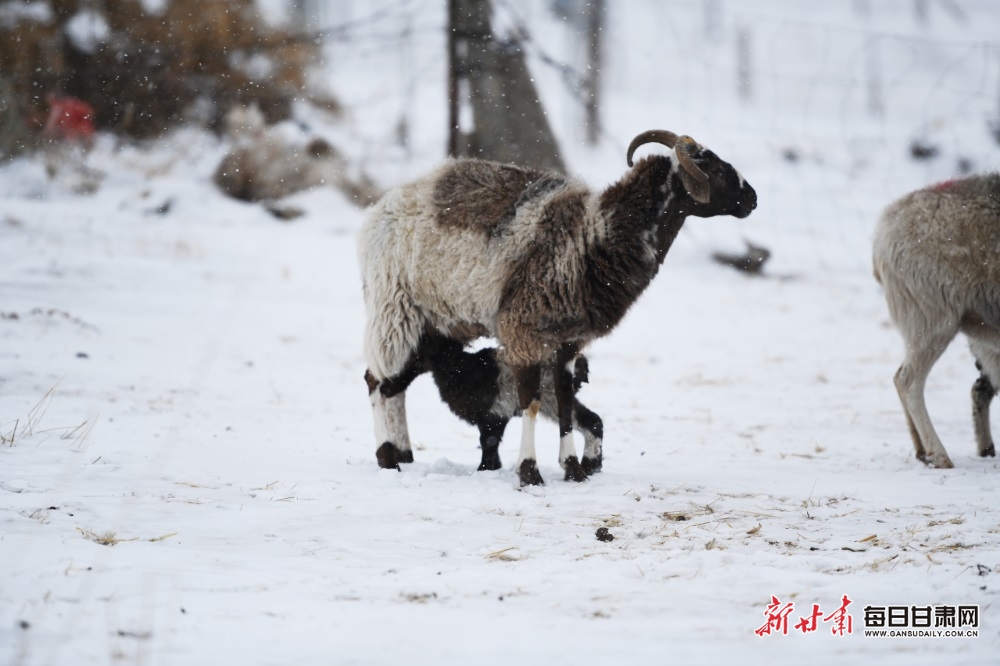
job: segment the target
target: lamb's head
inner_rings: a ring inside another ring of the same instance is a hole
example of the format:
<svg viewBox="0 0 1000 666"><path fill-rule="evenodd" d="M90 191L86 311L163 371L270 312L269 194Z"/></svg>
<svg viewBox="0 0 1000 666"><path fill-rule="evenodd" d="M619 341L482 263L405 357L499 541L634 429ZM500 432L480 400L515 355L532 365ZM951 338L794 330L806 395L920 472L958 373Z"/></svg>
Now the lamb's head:
<svg viewBox="0 0 1000 666"><path fill-rule="evenodd" d="M627 163L631 168L633 154L638 147L648 143L657 143L673 149L676 157L677 172L684 193L690 200L690 207L685 207L687 213L700 217L709 217L719 215L731 215L738 218L745 218L757 207L757 193L734 167L688 136L679 136L666 130L649 130L638 135L630 144L627 155Z"/></svg>

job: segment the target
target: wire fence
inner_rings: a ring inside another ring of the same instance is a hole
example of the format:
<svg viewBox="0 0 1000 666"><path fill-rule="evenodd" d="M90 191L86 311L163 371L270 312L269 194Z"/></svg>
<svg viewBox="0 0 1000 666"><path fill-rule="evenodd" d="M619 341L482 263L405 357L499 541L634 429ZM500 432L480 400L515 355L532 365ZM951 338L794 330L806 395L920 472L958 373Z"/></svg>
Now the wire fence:
<svg viewBox="0 0 1000 666"><path fill-rule="evenodd" d="M773 128L823 131L830 118L848 135L919 112L921 130L955 130L976 114L982 128L1000 116L1000 42L989 39L976 21L995 17L995 10L982 16L955 3L896 2L896 13L875 14L864 2L841 2L833 23L830 14L783 16L778 11L792 2L755 3L753 14L712 0L665 3L635 2L609 6L605 38L608 42L603 82L609 96L647 102L669 95L672 105L697 104L709 118L721 104L754 104ZM413 82L438 86L427 77L444 73L445 10L409 0L393 0L359 9L350 2L333 0L318 4L315 38L333 46L335 67L372 66L380 71L384 97L412 95ZM495 0L495 13L502 16L510 41L525 52L541 80L557 82L541 93L557 107L570 107L585 104L587 73L579 59L581 32L576 23L555 17L548 4ZM386 101L404 108L407 104L399 99ZM606 116L615 112L613 105L603 111ZM773 10L756 12L759 5Z"/></svg>
<svg viewBox="0 0 1000 666"><path fill-rule="evenodd" d="M823 260L847 262L862 275L869 272L869 229L881 206L907 190L973 170L1000 169L1000 44L993 31L1000 8L979 0L948 2L840 0L821 4L774 0L746 4L716 0L632 0L607 6L601 78L601 135L596 148L585 144L586 46L580 22L565 18L574 1L494 0L494 27L510 47L523 50L551 125L572 169L594 184L620 177L622 149L636 132L655 127L680 130L703 139L734 162L771 176L763 182L762 202L781 202L781 209L760 217L755 229L774 221L773 236L805 237ZM336 90L352 113L373 171L390 181L412 177L443 158L447 141L446 7L406 0L359 3L337 0L328 3L328 24L320 25ZM722 224L690 230L694 242L715 245L730 231ZM409 142L404 152L398 148L399 127ZM838 220L833 230L819 227Z"/></svg>

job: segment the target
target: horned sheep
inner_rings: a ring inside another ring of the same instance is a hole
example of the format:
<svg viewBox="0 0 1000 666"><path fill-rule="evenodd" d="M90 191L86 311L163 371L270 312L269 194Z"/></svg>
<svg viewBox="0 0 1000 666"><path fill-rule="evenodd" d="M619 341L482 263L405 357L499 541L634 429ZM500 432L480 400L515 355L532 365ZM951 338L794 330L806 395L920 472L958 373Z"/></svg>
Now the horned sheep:
<svg viewBox="0 0 1000 666"><path fill-rule="evenodd" d="M569 479L585 478L581 468L600 461L578 462L572 436L572 373L562 372L591 340L609 334L653 279L686 218L731 215L744 219L757 206L756 192L732 166L689 137L653 129L636 137L628 148L627 163L642 144L659 143L669 148L666 154L646 157L607 190L595 192L578 180L558 174L479 160L450 160L429 175L389 192L372 208L359 236L359 254L367 316L364 345L380 467L393 468L413 460L406 421L404 376L412 371L427 329L465 344L480 336L492 336L500 342L499 357L513 372L523 419L517 471L521 485L544 483L537 467L534 440L535 421L540 408L540 385L543 366L554 376L560 436L559 461Z"/></svg>
<svg viewBox="0 0 1000 666"><path fill-rule="evenodd" d="M924 399L925 384L930 370L959 331L965 334L981 374L972 386L973 422L979 456L996 455L989 424L989 406L1000 385L1000 174L989 174L948 181L913 192L886 207L875 230L873 245L874 275L883 287L891 318L905 341L905 357L894 378L918 459L933 467L950 469L953 465L932 424Z"/></svg>

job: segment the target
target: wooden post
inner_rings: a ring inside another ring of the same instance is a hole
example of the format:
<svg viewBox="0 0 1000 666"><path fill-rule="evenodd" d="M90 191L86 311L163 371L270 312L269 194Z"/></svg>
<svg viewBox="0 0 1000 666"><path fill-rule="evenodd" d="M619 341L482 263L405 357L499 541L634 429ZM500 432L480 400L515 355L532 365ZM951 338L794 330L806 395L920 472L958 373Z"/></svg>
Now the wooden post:
<svg viewBox="0 0 1000 666"><path fill-rule="evenodd" d="M448 0L448 37L447 41L448 57L448 110L449 124L447 154L451 157L459 157L458 143L460 131L459 122L459 80L461 67L459 62L457 45L458 41L458 10L459 0Z"/></svg>
<svg viewBox="0 0 1000 666"><path fill-rule="evenodd" d="M587 30L586 28L588 67L584 87L586 92L585 109L586 139L590 145L594 145L598 142L601 130L600 117L600 76L602 61L602 43L605 9L605 0L592 0L587 10Z"/></svg>
<svg viewBox="0 0 1000 666"><path fill-rule="evenodd" d="M740 97L745 100L749 100L752 96L752 74L751 35L749 27L743 26L737 31L737 89Z"/></svg>
<svg viewBox="0 0 1000 666"><path fill-rule="evenodd" d="M526 64L520 45L515 41L501 43L494 38L491 27L491 6L489 0L449 0L449 54L454 70L449 65L449 153L456 156L464 155L544 169L565 170L560 153ZM463 133L459 127L462 99L467 89L474 125L471 132Z"/></svg>
<svg viewBox="0 0 1000 666"><path fill-rule="evenodd" d="M865 36L864 46L866 77L867 104L869 113L876 118L881 118L884 113L884 104L882 90L880 55L880 38L876 33Z"/></svg>

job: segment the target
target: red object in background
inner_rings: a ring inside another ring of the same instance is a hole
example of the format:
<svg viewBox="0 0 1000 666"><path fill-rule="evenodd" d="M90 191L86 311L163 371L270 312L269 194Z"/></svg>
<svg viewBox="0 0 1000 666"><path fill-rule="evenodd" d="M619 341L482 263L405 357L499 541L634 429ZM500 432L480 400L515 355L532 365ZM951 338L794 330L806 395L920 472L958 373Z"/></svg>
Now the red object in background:
<svg viewBox="0 0 1000 666"><path fill-rule="evenodd" d="M945 181L938 183L930 187L931 190L938 192L948 192L954 189L958 183L957 179L950 179Z"/></svg>
<svg viewBox="0 0 1000 666"><path fill-rule="evenodd" d="M72 142L79 142L89 145L92 141L95 130L93 108L87 103L77 98L49 96L50 108L46 122L42 131L44 137L55 139L60 139Z"/></svg>

